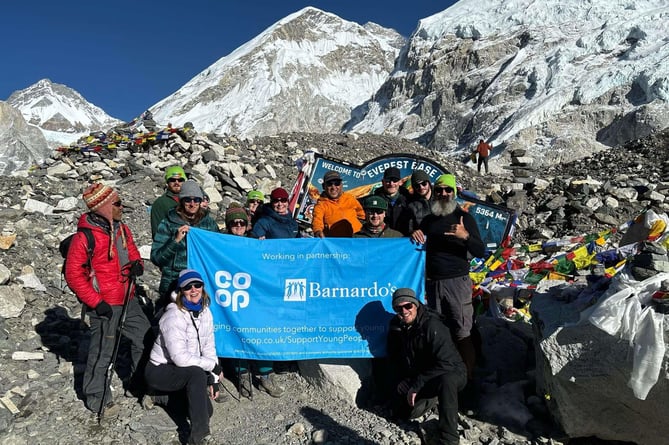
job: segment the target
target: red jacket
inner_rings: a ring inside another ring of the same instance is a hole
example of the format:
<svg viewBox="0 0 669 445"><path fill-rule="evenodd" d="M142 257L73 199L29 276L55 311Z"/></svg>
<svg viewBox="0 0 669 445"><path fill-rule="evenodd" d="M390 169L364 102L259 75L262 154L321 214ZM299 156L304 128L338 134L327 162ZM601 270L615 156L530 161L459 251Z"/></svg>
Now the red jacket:
<svg viewBox="0 0 669 445"><path fill-rule="evenodd" d="M83 303L93 309L103 300L112 305L123 305L128 278L121 274L121 268L117 246L121 241L121 230L124 230L127 248L128 262L142 259L128 227L122 223L116 228L115 239L113 249L113 258L108 259L110 235L106 230L89 219L89 213L85 213L79 219L78 228L90 228L96 242L91 262L99 291L94 288L89 269L83 266L87 261L88 256L86 235L80 231L75 234L69 248L66 262L65 277L68 285Z"/></svg>
<svg viewBox="0 0 669 445"><path fill-rule="evenodd" d="M487 157L489 156L489 152L492 148L493 147L489 144L484 142L480 142L477 147L478 154L482 157Z"/></svg>

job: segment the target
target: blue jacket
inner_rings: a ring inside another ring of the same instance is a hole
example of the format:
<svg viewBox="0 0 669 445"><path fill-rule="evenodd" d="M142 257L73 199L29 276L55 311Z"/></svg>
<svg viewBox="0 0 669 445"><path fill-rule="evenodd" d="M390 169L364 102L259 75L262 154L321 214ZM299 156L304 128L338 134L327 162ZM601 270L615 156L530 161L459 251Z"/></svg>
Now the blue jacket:
<svg viewBox="0 0 669 445"><path fill-rule="evenodd" d="M290 213L281 216L268 206L264 211L263 216L254 224L250 234L255 238L265 237L267 239L292 238L296 238L298 235L298 224L292 217Z"/></svg>

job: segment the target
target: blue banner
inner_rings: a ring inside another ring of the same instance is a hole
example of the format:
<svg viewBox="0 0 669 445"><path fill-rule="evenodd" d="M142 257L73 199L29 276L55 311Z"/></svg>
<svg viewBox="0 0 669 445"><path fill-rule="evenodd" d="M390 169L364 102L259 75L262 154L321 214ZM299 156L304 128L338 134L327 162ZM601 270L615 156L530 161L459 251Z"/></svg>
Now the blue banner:
<svg viewBox="0 0 669 445"><path fill-rule="evenodd" d="M188 266L204 274L206 291L212 299L211 309L214 317L217 354L221 357L267 360L295 360L325 358L361 358L385 356L388 323L393 314L390 296L399 287L409 287L415 290L420 300L424 301L424 278L425 252L406 238L384 239L311 238L260 240L191 229L188 234Z"/></svg>

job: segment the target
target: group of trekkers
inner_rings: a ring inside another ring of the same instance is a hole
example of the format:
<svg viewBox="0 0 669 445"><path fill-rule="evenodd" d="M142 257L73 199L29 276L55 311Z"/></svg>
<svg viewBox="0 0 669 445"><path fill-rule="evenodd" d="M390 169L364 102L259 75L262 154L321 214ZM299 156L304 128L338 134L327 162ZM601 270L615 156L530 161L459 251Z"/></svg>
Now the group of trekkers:
<svg viewBox="0 0 669 445"><path fill-rule="evenodd" d="M220 400L219 383L227 366L236 371L240 396L250 397L254 386L274 397L281 397L285 390L275 381L272 362L218 358L216 354L212 313L201 272L187 268L187 241L190 228L219 232L219 226L209 210L207 196L197 182L188 178L182 166L171 166L165 171L165 193L154 201L151 210L151 261L162 271L155 313L148 317L133 297L135 278L143 273L143 263L128 227L121 221L123 204L116 190L95 182L82 193L89 211L81 216L66 259L65 277L68 284L84 304L90 319L91 342L83 381L86 408L100 415L113 404L109 375L121 334L131 342L131 375L124 381L125 389L140 398L145 409L180 396L188 408L190 423L189 444L210 443L209 419L213 412L212 400ZM454 175L445 173L432 182L424 170L413 171L410 179L411 191L403 185L399 168L387 167L378 190L359 200L344 189L344 182L337 171L327 171L322 178L323 190L313 210L312 237L396 238L409 236L414 243L426 246L426 303L421 302L414 289L399 288L392 295L392 309L397 313L390 323L387 341L386 387L380 388L389 402L394 418L417 418L436 405L439 413L439 444L458 444L458 400L472 384L477 351L468 257L483 257L484 245L473 217L456 203L458 189ZM246 203L231 203L225 211L225 234L263 239L290 238L308 235L301 231L289 208L289 193L281 187L270 192L268 203L262 191L251 190L246 197ZM91 248L87 232L92 233L95 243Z"/></svg>

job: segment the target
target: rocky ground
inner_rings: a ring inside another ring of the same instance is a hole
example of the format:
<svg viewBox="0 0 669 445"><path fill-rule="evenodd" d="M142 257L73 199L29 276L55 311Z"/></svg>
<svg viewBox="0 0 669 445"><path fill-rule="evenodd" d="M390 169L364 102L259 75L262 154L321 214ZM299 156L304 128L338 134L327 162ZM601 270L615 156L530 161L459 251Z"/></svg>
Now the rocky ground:
<svg viewBox="0 0 669 445"><path fill-rule="evenodd" d="M150 246L148 206L162 191L162 169L172 163L180 163L207 187L213 188L214 212L242 196L245 183L239 177L267 191L278 185L290 187L298 174L293 162L308 150L316 149L325 154L357 164L385 153L415 153L434 158L459 178L463 186L490 200L517 210L519 217L515 239L519 244L587 233L621 225L649 206L666 211L665 195L669 187L668 134L664 133L573 162L538 171L518 152L513 167L492 162L493 174L483 177L457 159L449 159L407 141L382 137L296 134L246 141L221 136L98 155L75 153L57 157L28 175L0 178L0 426L0 443L10 444L134 443L138 444L179 443L180 421L161 408L144 411L135 399L124 397L118 378L114 380L116 412L109 412L100 426L77 395L85 361L88 336L76 299L63 285L60 273L62 261L57 248L60 240L75 230L76 219L83 209L80 197L86 181L93 179L115 179L125 205L125 219L146 255ZM357 405L333 392L311 385L295 369L277 377L287 390L283 399L274 399L256 390L253 400L239 399L232 383L227 381L228 401L216 405L211 430L218 444L421 444L421 428L429 430L434 423L433 416L400 425L388 421L385 409L368 400ZM520 444L559 443L580 444L601 443L595 438L566 438L551 421L542 399L534 389L534 361L531 330L528 324L484 318L480 322L485 341L487 364L479 369L483 400L479 416L461 415L462 444ZM141 281L149 296L154 299L160 273L149 263Z"/></svg>

